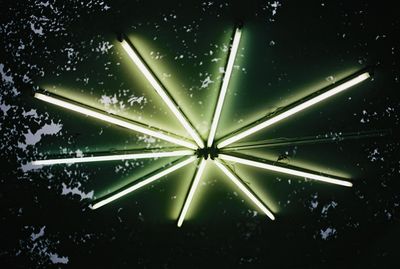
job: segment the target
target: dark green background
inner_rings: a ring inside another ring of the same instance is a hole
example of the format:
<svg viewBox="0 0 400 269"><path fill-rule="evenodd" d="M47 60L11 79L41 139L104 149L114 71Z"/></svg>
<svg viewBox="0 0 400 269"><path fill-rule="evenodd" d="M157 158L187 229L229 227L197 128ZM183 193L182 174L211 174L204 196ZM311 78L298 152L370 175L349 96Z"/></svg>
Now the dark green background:
<svg viewBox="0 0 400 269"><path fill-rule="evenodd" d="M2 62L13 78L13 84L2 82L2 101L14 107L2 116L2 159L5 166L1 171L1 268L91 267L106 268L248 267L297 268L380 268L399 265L396 255L399 236L399 145L398 141L399 89L399 19L393 4L371 1L301 1L279 2L274 16L274 1L199 2L195 1L122 1L81 3L77 1L51 2L51 8L34 1L2 3ZM255 212L253 207L212 164L208 166L183 227L179 230L175 224L191 180L195 165L189 166L96 211L86 209L90 199L81 200L77 195L62 195L62 184L101 196L174 159L82 164L50 167L22 172L21 165L44 156L77 151L94 152L170 146L165 142L146 143L136 134L33 99L32 92L39 87L100 109L106 109L98 100L104 95L115 96L127 106L118 114L185 136L185 132L124 53L116 39L117 32L124 32L137 47L142 56L161 80L205 140L221 82L220 67L224 67L228 53L222 49L227 45L237 20L244 21L243 34L217 134L218 138L324 87L347 76L369 65L376 65L374 78L246 139L250 141L323 135L338 137L345 133L387 130L386 136L300 145L291 145L243 151L247 154L275 161L282 154L289 155L285 163L351 179L353 188L324 184L237 165L234 169L270 207L278 219L274 222ZM55 136L43 136L39 143L22 150L17 143L24 143L24 132L37 130L50 121L62 123L62 131ZM52 264L45 250L69 258L68 264ZM145 96L147 103L128 105L130 95ZM30 21L42 26L44 34L39 36L31 30ZM40 116L39 120L22 115L34 108ZM335 229L335 233L324 239L320 233L328 228ZM46 225L44 236L37 240L30 238ZM199 87L209 74L214 82L205 88ZM105 42L114 45L104 52L98 49ZM35 19L44 17L55 25L49 25ZM14 86L20 93L16 98L11 95ZM333 203L337 206L322 210ZM22 41L26 48L18 49ZM312 209L312 201L319 205ZM72 48L73 56L67 57Z"/></svg>

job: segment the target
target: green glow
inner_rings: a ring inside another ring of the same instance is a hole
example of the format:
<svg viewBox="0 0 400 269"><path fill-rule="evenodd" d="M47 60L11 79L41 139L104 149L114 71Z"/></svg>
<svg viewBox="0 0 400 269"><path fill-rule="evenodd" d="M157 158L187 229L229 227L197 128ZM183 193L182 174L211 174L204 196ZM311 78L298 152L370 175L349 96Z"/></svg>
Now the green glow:
<svg viewBox="0 0 400 269"><path fill-rule="evenodd" d="M152 162L151 154L140 156L147 158L145 167L136 173L134 178L127 178L116 183L109 184L109 190L100 193L98 201L94 202L92 209L98 208L152 183L185 166L189 166L195 161L196 157L200 158L198 167L188 172L181 172L182 177L185 177L185 183L178 182L176 204L170 213L178 221L178 228L182 225L183 221L192 218L199 213L200 204L209 194L209 187L214 190L213 179L209 180L217 174L220 178L224 178L224 182L230 182L226 186L240 191L246 201L253 204L257 211L265 213L270 219L275 220L273 213L279 212L279 208L272 198L272 194L265 190L261 181L247 181L248 174L245 170L235 171L234 166L223 160L225 156L219 155L223 161L211 159L217 156L217 148L204 148L205 151L193 152L188 156L180 158L172 158L172 165L170 158L166 158L162 161ZM138 51L149 66L161 81L182 109L190 121L194 119L194 129L204 137L208 137L207 132L209 128L199 130L198 123L208 117L212 119L213 111L212 106L208 106L204 114L191 109L193 102L188 96L185 86L178 83L180 74L170 78L161 76L171 69L170 60L164 62L150 57L150 51L163 51L157 49L146 40L128 36L129 39L133 40ZM174 120L172 124L170 119L174 118L165 107L164 102L152 90L147 80L142 75L147 73L140 74L127 58L119 43L115 42L115 46L120 58L123 74L135 87L139 87L151 97L151 105L145 108L146 112L161 106L158 112L160 117L156 119L146 118L142 119L128 111L121 111L120 115L137 121L141 120L160 129L160 131L169 131L190 138L188 134L184 132L178 123ZM252 116L238 124L232 124L232 127L224 128L231 121L233 110L232 102L234 94L228 92L238 85L242 70L233 68L232 80L227 88L227 97L221 115L221 125L217 130L216 137L227 134L228 132L253 121ZM55 92L59 95L85 104L90 107L102 110L104 108L95 97L84 96L79 90L64 90L51 86L50 90ZM242 37L238 52L238 58L235 64L241 66L245 61L242 50L247 44L246 38ZM288 104L304 96L305 92L300 92L299 94L277 104L279 106ZM277 174L282 173L287 173L288 169L276 169L272 163L267 168ZM317 85L315 83L312 88L326 86L328 82L324 81ZM337 80L344 78L347 71L337 76ZM291 168L293 174L300 175L301 171ZM318 172L308 166L309 174ZM169 108L173 111L178 107L174 105L169 104ZM297 105L306 107L307 100ZM195 184L190 185L190 177L194 178ZM243 157L242 164L251 159ZM253 114L258 117L266 111ZM169 150L160 148L160 152L167 152ZM123 126L116 121L110 121L109 122ZM185 200L184 194L190 190ZM273 177L270 172L266 177ZM54 103L62 103L54 99ZM315 174L314 178L322 178ZM217 97L218 93L210 94ZM247 89L237 89L242 92ZM229 154L229 148L224 153ZM306 89L309 94L311 89ZM210 166L211 161L215 164ZM106 160L107 155L103 155ZM244 179L242 174L246 174Z"/></svg>

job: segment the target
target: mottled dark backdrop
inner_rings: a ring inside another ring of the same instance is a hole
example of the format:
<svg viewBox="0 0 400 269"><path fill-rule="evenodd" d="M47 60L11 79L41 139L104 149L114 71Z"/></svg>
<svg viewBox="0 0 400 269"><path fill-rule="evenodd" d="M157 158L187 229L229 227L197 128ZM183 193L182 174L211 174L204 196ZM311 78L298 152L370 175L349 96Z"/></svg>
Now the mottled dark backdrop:
<svg viewBox="0 0 400 269"><path fill-rule="evenodd" d="M144 1L103 0L79 1L2 1L0 5L0 79L1 83L0 102L0 268L202 268L207 267L237 268L398 268L400 264L398 257L400 188L399 134L400 88L400 20L393 1ZM116 39L116 33L124 32L137 44L139 50L193 121L202 135L206 135L220 84L233 24L240 19L244 23L243 36L230 87L218 137L367 66L375 66L375 76L371 80L261 134L252 139L302 138L311 136L332 138L329 142L280 146L256 150L249 153L272 160L284 155L284 162L351 178L355 186L349 189L251 169L237 168L268 202L278 218L273 223L256 211L218 174L211 172L205 176L189 217L180 230L175 222L190 182L190 169L172 175L95 212L86 207L94 197L98 197L159 165L160 160L137 161L34 167L29 162L49 155L72 154L79 156L85 153L164 145L158 141L54 107L34 99L32 94L38 88L57 89L58 93L101 109L181 132L176 123L123 53ZM348 133L353 138L343 140ZM381 132L382 136L368 135Z"/></svg>

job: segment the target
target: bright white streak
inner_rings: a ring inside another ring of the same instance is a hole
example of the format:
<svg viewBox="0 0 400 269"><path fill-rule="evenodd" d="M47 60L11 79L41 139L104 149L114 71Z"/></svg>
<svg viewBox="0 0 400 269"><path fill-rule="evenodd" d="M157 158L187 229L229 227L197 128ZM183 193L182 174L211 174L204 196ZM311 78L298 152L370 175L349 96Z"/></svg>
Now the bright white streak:
<svg viewBox="0 0 400 269"><path fill-rule="evenodd" d="M249 190L234 174L221 163L219 161L215 161L215 163L228 177L249 199L262 211L272 220L275 220L275 218L271 211L269 211L263 203L250 191Z"/></svg>
<svg viewBox="0 0 400 269"><path fill-rule="evenodd" d="M181 227L192 200L195 192L200 181L201 177L206 165L206 159L202 158L198 167L192 184L188 195L185 201L184 206L178 220L177 225L179 227Z"/></svg>
<svg viewBox="0 0 400 269"><path fill-rule="evenodd" d="M192 162L197 158L196 156L192 156L187 159L172 166L163 170L160 172L134 185L115 194L101 201L90 206L91 209L97 209L107 204L128 194L129 193L134 191L160 178L175 171L180 168L187 165Z"/></svg>
<svg viewBox="0 0 400 269"><path fill-rule="evenodd" d="M177 106L171 99L150 71L142 61L135 50L130 46L126 40L121 41L122 46L136 66L137 66L142 73L158 94L166 104L171 111L176 117L200 148L204 148L204 143L198 134L185 117L182 113L177 107Z"/></svg>
<svg viewBox="0 0 400 269"><path fill-rule="evenodd" d="M260 168L272 171L288 174L301 177L306 178L312 179L329 183L348 187L352 187L353 185L352 183L347 181L336 179L329 177L319 175L300 171L292 169L286 168L281 167L268 164L249 160L232 156L231 155L219 154L219 158L228 161L236 162L242 164Z"/></svg>
<svg viewBox="0 0 400 269"><path fill-rule="evenodd" d="M370 77L370 73L366 72L334 88L292 108L274 117L269 119L246 130L223 141L218 143L217 147L222 148L233 143L250 135L264 128L280 121L311 106L328 98L353 86L365 80Z"/></svg>
<svg viewBox="0 0 400 269"><path fill-rule="evenodd" d="M235 32L233 41L225 73L223 78L223 82L221 88L217 103L212 122L208 139L207 144L208 147L211 147L214 141L215 136L223 105L232 72L234 63L236 56L241 36L241 31L238 27Z"/></svg>
<svg viewBox="0 0 400 269"><path fill-rule="evenodd" d="M137 153L128 154L112 155L100 156L82 157L66 158L58 159L40 160L32 161L31 165L43 165L64 164L80 163L93 162L109 161L120 160L128 160L135 159L154 158L167 157L184 156L193 154L193 151L187 150L182 150L180 151L163 152L159 152Z"/></svg>
<svg viewBox="0 0 400 269"><path fill-rule="evenodd" d="M197 149L197 146L191 143L165 134L160 132L155 131L127 121L110 116L104 113L97 112L81 106L65 101L49 96L39 93L35 93L34 97L41 100L54 104L76 112L83 114L123 127L127 128L131 130L152 136L172 143L186 147L192 149Z"/></svg>

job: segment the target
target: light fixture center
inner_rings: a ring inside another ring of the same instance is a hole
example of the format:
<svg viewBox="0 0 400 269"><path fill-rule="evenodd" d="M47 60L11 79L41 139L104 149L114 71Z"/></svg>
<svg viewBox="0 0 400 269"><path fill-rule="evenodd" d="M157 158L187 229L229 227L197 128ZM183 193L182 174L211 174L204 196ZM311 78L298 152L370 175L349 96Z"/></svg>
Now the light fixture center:
<svg viewBox="0 0 400 269"><path fill-rule="evenodd" d="M208 147L200 148L196 150L196 154L198 158L202 158L206 159L209 157L213 160L218 157L219 149L215 146L210 146L212 147Z"/></svg>

